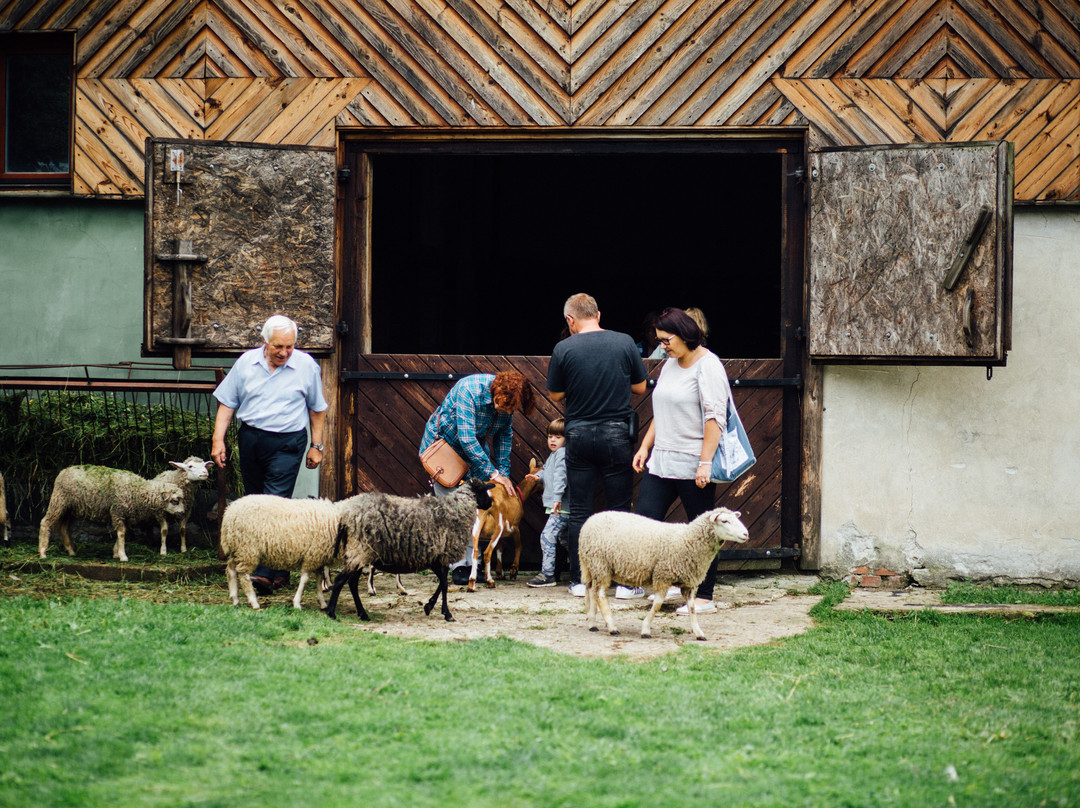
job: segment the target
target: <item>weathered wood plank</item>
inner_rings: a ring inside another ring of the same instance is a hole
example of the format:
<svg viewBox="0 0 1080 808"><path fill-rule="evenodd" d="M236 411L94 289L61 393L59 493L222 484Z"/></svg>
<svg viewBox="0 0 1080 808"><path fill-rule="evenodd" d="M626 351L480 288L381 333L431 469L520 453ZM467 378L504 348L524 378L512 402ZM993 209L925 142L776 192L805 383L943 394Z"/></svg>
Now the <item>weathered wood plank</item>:
<svg viewBox="0 0 1080 808"><path fill-rule="evenodd" d="M749 39L744 46L747 54L740 61L746 61L745 68L741 66L733 72L735 79L717 95L714 101L698 118L698 125L719 125L728 121L729 117L773 75L798 45L802 35L793 24L794 20L784 15L776 15L768 27L760 29L760 43Z"/></svg>
<svg viewBox="0 0 1080 808"><path fill-rule="evenodd" d="M650 0L604 0L604 2L594 4L588 7L588 16L578 17L575 13L575 23L570 43L569 62L576 65L578 59L604 35L608 30L637 5Z"/></svg>
<svg viewBox="0 0 1080 808"><path fill-rule="evenodd" d="M88 153L99 144L110 156L105 170L125 195L140 195L143 190L143 161L142 148L147 132L135 122L129 119L121 127L109 118L108 98L91 94L94 88L83 84L76 93L76 138ZM127 134L135 134L134 139L128 139ZM105 108L99 107L97 101L102 101Z"/></svg>
<svg viewBox="0 0 1080 808"><path fill-rule="evenodd" d="M312 145L334 146L333 132L335 119L340 112L348 106L370 80L365 78L355 79L323 80L330 83L329 92L298 123L293 129L283 136L281 142ZM316 142L325 140L329 130L329 142Z"/></svg>
<svg viewBox="0 0 1080 808"><path fill-rule="evenodd" d="M386 0L385 9L376 15L383 27L393 31L395 38L423 68L431 80L447 91L464 112L477 124L490 126L504 122L489 100L485 78L471 59L467 58L460 48L442 36L442 31L423 10L413 3L402 0ZM522 116L520 111L499 105L519 121ZM496 93L492 100L502 101Z"/></svg>
<svg viewBox="0 0 1080 808"><path fill-rule="evenodd" d="M89 160L93 161L107 179L109 185L101 187L109 189L100 191L101 195L113 196L136 197L141 195L143 191L142 177L136 179L129 168L114 155L111 144L106 143L98 137L97 131L101 126L100 118L96 122L87 123L77 115L74 124L74 140L76 148L86 155ZM88 105L88 112L93 115L92 105Z"/></svg>
<svg viewBox="0 0 1080 808"><path fill-rule="evenodd" d="M106 16L93 15L87 20L77 20L78 30L76 57L76 73L77 77L98 78L118 58L137 42L141 31L145 28L147 15L152 19L167 8L169 0L121 0L108 9Z"/></svg>
<svg viewBox="0 0 1080 808"><path fill-rule="evenodd" d="M569 100L567 95L570 77L568 67L548 47L538 40L535 44L535 50L552 71L544 69L531 52L523 48L512 38L505 36L497 23L473 0L447 0L448 4L467 25L465 30L480 38L497 53L506 67L537 94L551 110L555 111L560 121L570 123ZM546 116L541 115L537 120L542 120ZM516 96L519 103L523 100Z"/></svg>
<svg viewBox="0 0 1080 808"><path fill-rule="evenodd" d="M737 26L718 28L721 18L715 18L707 24L703 33L709 44L664 95L640 120L643 125L691 125L698 120L702 111L737 78L738 72L747 65L746 53L751 49L759 50L763 48L765 39L771 39L773 27L767 22L780 4L779 0L761 0L752 4L740 18ZM726 66L733 57L738 58L738 65ZM747 51L740 50L749 39L756 43L747 46Z"/></svg>
<svg viewBox="0 0 1080 808"><path fill-rule="evenodd" d="M227 73L229 77L246 77L279 78L283 75L271 55L255 47L253 42L246 33L230 16L225 14L216 5L208 8L206 12L206 28L216 36L218 41L228 55L227 59L219 57L218 63ZM207 42L208 49L212 43Z"/></svg>
<svg viewBox="0 0 1080 808"><path fill-rule="evenodd" d="M317 117L314 111L329 94L333 93L338 81L335 79L297 79L289 81L294 85L296 93L290 97L287 103L283 102L281 108L275 111L273 118L264 125L250 140L269 143L305 145L300 141L289 136L296 128L306 122L319 128L328 120L332 120L333 116L326 117L326 110L320 110L322 117Z"/></svg>
<svg viewBox="0 0 1080 808"><path fill-rule="evenodd" d="M579 120L582 124L634 125L657 99L662 97L708 43L707 34L702 34L702 27L710 17L718 13L717 6L722 5L711 1L696 2L666 30L650 50L604 91L602 95L589 105L582 105ZM733 13L731 3L723 7L726 13Z"/></svg>
<svg viewBox="0 0 1080 808"><path fill-rule="evenodd" d="M522 125L537 123L549 125L564 122L557 111L551 109L543 98L538 94L514 71L506 64L498 53L483 39L472 34L472 30L456 11L441 0L417 0L417 5L422 6L431 20L431 25L441 32L438 36L444 58L453 59L455 64L460 64L459 71L468 76L469 86L484 98L507 125Z"/></svg>
<svg viewBox="0 0 1080 808"><path fill-rule="evenodd" d="M73 192L78 195L92 195L104 197L121 196L121 191L104 172L97 160L97 154L83 149L80 141L76 140L73 146Z"/></svg>
<svg viewBox="0 0 1080 808"><path fill-rule="evenodd" d="M784 96L811 124L812 145L815 147L849 145L855 145L859 142L852 132L847 128L846 123L836 118L828 108L817 97L813 89L819 80L796 80L774 79L774 84Z"/></svg>
<svg viewBox="0 0 1080 808"><path fill-rule="evenodd" d="M908 0L856 0L852 3L839 3L819 0L808 9L799 26L804 32L804 40L782 67L779 75L784 78L824 78L836 75L847 77L860 77L867 74L847 63L853 54L878 32L884 30L899 31L903 22L896 23L888 20ZM937 0L923 0L925 4Z"/></svg>
<svg viewBox="0 0 1080 808"><path fill-rule="evenodd" d="M946 19L940 11L940 4L935 0L894 0L886 6L874 5L845 38L841 53L823 55L811 69L810 75L823 78L836 73L852 77L901 77L901 65L910 57L910 52L894 53L897 44L907 35L909 49L913 41L926 39L928 31L938 30Z"/></svg>
<svg viewBox="0 0 1080 808"><path fill-rule="evenodd" d="M137 37L132 38L122 34L116 38L128 43L121 53L112 50L107 63L94 59L84 68L79 69L78 74L89 78L137 78L152 74L152 66L147 73L141 72L144 62L152 55L159 44L163 41L192 14L203 0L174 0L168 3L160 3L156 0L147 0L132 15L128 23L139 33Z"/></svg>
<svg viewBox="0 0 1080 808"><path fill-rule="evenodd" d="M298 2L283 2L279 0L234 0L245 5L248 11L281 46L289 50L303 67L302 77L336 77L342 75L332 56L347 53L319 25L315 16L305 14L304 6ZM331 54L324 52L328 48ZM347 63L348 67L356 67Z"/></svg>
<svg viewBox="0 0 1080 808"><path fill-rule="evenodd" d="M108 78L140 78L144 77L167 78L181 78L186 71L181 67L175 68L170 67L175 61L182 65L187 54L196 60L203 50L198 40L204 26L203 17L198 7L187 10L175 23L147 38L142 47L133 53L133 61L125 67L122 63L114 63L102 76Z"/></svg>
<svg viewBox="0 0 1080 808"><path fill-rule="evenodd" d="M625 125L636 120L635 111L642 109L663 91L661 84L665 79L674 80L670 72L665 71L658 77L657 72L674 57L714 10L715 3L689 0L676 0L665 3L658 13L648 19L619 52L600 74L595 73L576 89L574 103L576 119L584 125L610 124ZM629 109L625 106L629 98L637 103ZM622 113L616 118L611 117L616 110Z"/></svg>

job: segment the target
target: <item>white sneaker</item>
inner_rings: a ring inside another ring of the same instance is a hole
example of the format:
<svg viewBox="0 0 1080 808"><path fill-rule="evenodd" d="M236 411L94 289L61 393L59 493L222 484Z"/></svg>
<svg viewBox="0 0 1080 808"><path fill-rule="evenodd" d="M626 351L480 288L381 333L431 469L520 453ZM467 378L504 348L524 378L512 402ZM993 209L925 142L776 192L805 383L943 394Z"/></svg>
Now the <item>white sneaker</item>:
<svg viewBox="0 0 1080 808"><path fill-rule="evenodd" d="M681 589L677 586L669 586L664 598L664 601L670 601L681 597ZM654 593L649 596L649 601L655 601L656 597L656 593Z"/></svg>
<svg viewBox="0 0 1080 808"><path fill-rule="evenodd" d="M575 597L585 597L587 591L585 585L582 583L575 583L577 584L572 584L567 588L570 594Z"/></svg>
<svg viewBox="0 0 1080 808"><path fill-rule="evenodd" d="M708 614L715 613L719 610L713 601L708 601L703 604L695 604L695 614ZM685 604L677 608L676 613L680 615L689 615L688 605Z"/></svg>
<svg viewBox="0 0 1080 808"><path fill-rule="evenodd" d="M616 586L615 599L635 599L644 597L644 590L640 587L632 588L621 586Z"/></svg>

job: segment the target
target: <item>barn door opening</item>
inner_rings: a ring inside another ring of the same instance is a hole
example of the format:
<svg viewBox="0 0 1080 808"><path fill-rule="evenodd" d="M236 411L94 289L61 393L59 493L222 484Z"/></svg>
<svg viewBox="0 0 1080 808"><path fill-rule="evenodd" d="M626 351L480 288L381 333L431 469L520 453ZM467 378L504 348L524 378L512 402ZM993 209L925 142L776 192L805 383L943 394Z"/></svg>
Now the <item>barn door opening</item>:
<svg viewBox="0 0 1080 808"><path fill-rule="evenodd" d="M760 460L752 472L735 484L720 487L718 502L743 511L753 540L731 560L773 563L799 552L799 374L801 367L804 131L788 129L768 132L637 130L361 130L342 130L342 313L347 336L342 342L342 495L373 489L411 494L424 490L427 482L415 454L426 418L461 374L521 368L536 386L542 405L531 419L516 418L512 478L521 479L531 456L545 458L544 429L559 410L543 396L547 361L563 327L561 307L568 295L584 290L597 297L604 326L642 338L649 314L670 306L702 308L710 324L709 345L727 364L737 402ZM537 535L544 518L536 498L527 509L527 534ZM637 403L644 427L652 416L648 394ZM668 518L684 519L680 508Z"/></svg>

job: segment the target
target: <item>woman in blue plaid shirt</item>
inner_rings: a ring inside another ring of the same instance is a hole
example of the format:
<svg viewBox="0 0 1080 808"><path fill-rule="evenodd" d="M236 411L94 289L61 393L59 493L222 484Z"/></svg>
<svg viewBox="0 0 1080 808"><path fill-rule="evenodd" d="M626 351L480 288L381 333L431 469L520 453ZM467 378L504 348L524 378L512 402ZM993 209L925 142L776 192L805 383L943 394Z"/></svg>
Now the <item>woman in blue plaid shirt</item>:
<svg viewBox="0 0 1080 808"><path fill-rule="evenodd" d="M510 495L517 496L517 490L509 478L512 437L513 413L519 410L527 416L535 409L533 388L520 372L511 370L493 374L475 374L464 377L455 384L428 420L419 450L420 454L437 439L442 437L470 466L467 476L502 484ZM463 572L465 583L470 568L465 558L451 567L453 583L458 584ZM445 496L453 490L432 481L437 496ZM490 438L490 454L486 444Z"/></svg>

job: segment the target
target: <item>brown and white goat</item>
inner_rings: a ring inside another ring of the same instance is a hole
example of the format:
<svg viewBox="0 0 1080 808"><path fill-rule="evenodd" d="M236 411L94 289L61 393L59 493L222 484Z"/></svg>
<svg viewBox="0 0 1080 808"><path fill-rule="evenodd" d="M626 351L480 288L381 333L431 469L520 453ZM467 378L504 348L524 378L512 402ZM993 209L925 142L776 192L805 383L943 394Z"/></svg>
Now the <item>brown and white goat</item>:
<svg viewBox="0 0 1080 808"><path fill-rule="evenodd" d="M494 578L504 579L502 557L505 552L505 542L512 539L515 545L513 565L508 570L509 579L515 580L519 569L522 542L519 528L526 502L538 483L536 479L526 478L519 487L520 497L510 495L502 485L496 485L490 492L494 503L486 510L478 511L472 532L472 565L467 591L475 591L480 553L479 548L481 541L486 539L488 543L483 553L486 588L491 588L495 586L491 568L491 558L502 541L504 548L496 558L496 572ZM535 458L530 458L529 474L534 475L539 468Z"/></svg>

